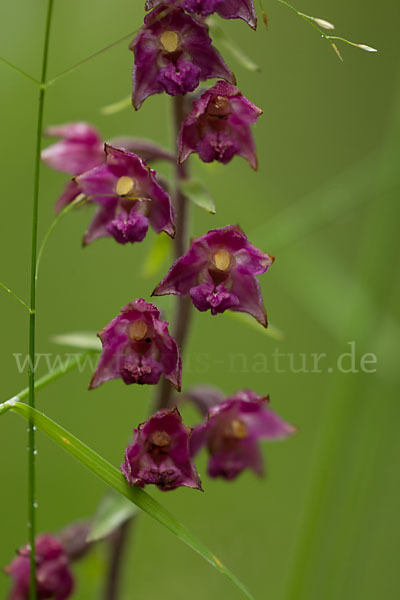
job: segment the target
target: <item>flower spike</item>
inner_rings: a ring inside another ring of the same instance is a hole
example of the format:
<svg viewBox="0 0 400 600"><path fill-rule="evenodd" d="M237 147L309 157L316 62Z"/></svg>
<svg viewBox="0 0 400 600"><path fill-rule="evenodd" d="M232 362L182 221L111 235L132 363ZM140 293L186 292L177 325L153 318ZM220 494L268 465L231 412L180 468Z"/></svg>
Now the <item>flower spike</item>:
<svg viewBox="0 0 400 600"><path fill-rule="evenodd" d="M160 410L134 431L133 443L126 448L125 460L121 468L128 482L132 485L143 487L148 484L153 484L163 491L173 490L181 486L202 490L199 476L191 459L189 448L189 441L192 430L184 425L179 411L175 408Z"/></svg>
<svg viewBox="0 0 400 600"><path fill-rule="evenodd" d="M209 231L206 235L194 240L188 252L176 261L166 276L154 290L153 295L157 296L171 294L183 296L189 294L195 307L201 311L211 310L213 315L223 312L228 309L248 313L255 317L263 326L267 327L267 319L259 284L256 276L267 271L275 259L249 243L246 236L238 226L231 225L223 228Z"/></svg>
<svg viewBox="0 0 400 600"><path fill-rule="evenodd" d="M90 384L90 389L95 388L107 381L120 377L126 385L134 383L156 385L162 374L179 392L181 383L181 360L178 347L174 339L170 335L168 329L168 323L160 319L160 313L156 307L140 298L123 307L120 314L109 323L98 335L102 343L103 347L99 362Z"/></svg>
<svg viewBox="0 0 400 600"><path fill-rule="evenodd" d="M167 7L164 3L146 16L144 24L139 33L130 46L135 55L133 73L133 92L132 101L135 109L139 109L146 98L152 95L164 92L174 96L194 91L201 81L211 78L221 78L235 84L235 78L217 50L213 47L211 38L208 34L208 27L179 8L171 8L166 15L162 15Z"/></svg>

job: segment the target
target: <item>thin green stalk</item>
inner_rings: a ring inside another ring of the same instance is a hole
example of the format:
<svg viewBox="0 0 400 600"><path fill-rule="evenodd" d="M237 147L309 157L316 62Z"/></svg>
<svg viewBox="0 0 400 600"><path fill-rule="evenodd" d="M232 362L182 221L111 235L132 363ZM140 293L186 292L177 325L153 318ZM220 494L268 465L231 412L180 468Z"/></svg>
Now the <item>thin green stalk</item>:
<svg viewBox="0 0 400 600"><path fill-rule="evenodd" d="M35 278L37 283L40 262L46 245L53 231L57 225L62 219L68 213L79 204L83 204L86 200L86 199L81 193L74 201L65 206L63 210L56 216L45 235L40 247L39 251L37 255L36 267L36 271Z"/></svg>
<svg viewBox="0 0 400 600"><path fill-rule="evenodd" d="M0 57L0 61L5 64L13 70L38 85L41 85L41 82L12 63L3 57Z"/></svg>
<svg viewBox="0 0 400 600"><path fill-rule="evenodd" d="M17 295L9 288L4 284L1 281L0 283L0 287L1 287L12 296L29 311L31 310L29 306Z"/></svg>
<svg viewBox="0 0 400 600"><path fill-rule="evenodd" d="M122 42L130 38L136 34L138 30L129 33L115 41L92 54L60 73L46 83L46 88L53 84L60 79L69 74L73 72L81 66L87 62L120 44Z"/></svg>
<svg viewBox="0 0 400 600"><path fill-rule="evenodd" d="M30 299L29 346L30 364L29 373L29 407L35 408L35 374L34 370L35 354L36 303L36 275L39 195L40 181L40 165L42 144L44 103L46 90L45 85L47 73L49 42L54 0L48 0L42 60L41 85L39 92L37 122L35 165L33 195L32 238L30 279ZM36 573L35 546L36 524L36 463L35 440L35 429L32 417L29 418L28 448L29 457L28 462L28 537L30 548L30 583L29 596L30 600L37 600L36 585Z"/></svg>
<svg viewBox="0 0 400 600"><path fill-rule="evenodd" d="M328 35L321 29L319 25L327 29L334 29L334 25L325 21L325 25L323 19L318 19L302 12L295 8L295 7L284 0L278 0L276 1L285 6L295 13L304 20L316 30L318 31L322 38L324 38L330 45L340 60L343 61L343 58L339 50L334 41L340 41L357 48L370 52L377 52L376 49L366 45L353 42L342 37L336 36Z"/></svg>

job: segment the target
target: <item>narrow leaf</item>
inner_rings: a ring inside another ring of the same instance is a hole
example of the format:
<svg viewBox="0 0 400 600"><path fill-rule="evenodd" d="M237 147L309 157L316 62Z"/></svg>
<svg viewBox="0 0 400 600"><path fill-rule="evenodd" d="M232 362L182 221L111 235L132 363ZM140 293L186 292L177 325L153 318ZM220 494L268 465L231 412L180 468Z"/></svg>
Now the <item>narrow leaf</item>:
<svg viewBox="0 0 400 600"><path fill-rule="evenodd" d="M159 273L170 256L171 246L171 239L166 235L160 234L155 237L152 247L148 253L143 265L142 272L142 276L145 278L149 278L153 277Z"/></svg>
<svg viewBox="0 0 400 600"><path fill-rule="evenodd" d="M265 27L265 28L268 32L268 26L269 26L267 13L266 12L263 6L262 0L259 0L260 10L261 10L263 23Z"/></svg>
<svg viewBox="0 0 400 600"><path fill-rule="evenodd" d="M216 208L214 203L208 191L205 187L200 181L194 179L190 179L181 182L181 188L184 195L191 201L199 207L211 214L215 214Z"/></svg>
<svg viewBox="0 0 400 600"><path fill-rule="evenodd" d="M334 51L340 60L343 62L343 58L342 55L337 46L335 43L331 42L331 45Z"/></svg>
<svg viewBox="0 0 400 600"><path fill-rule="evenodd" d="M252 72L256 72L261 70L258 64L257 64L249 57L246 54L238 45L236 40L232 40L218 24L213 19L209 19L209 24L213 37L218 44L224 47L241 66Z"/></svg>
<svg viewBox="0 0 400 600"><path fill-rule="evenodd" d="M274 326L269 324L267 328L264 327L259 323L250 315L246 313L237 312L233 311L226 311L225 314L230 317L236 321L248 326L256 330L261 334L277 341L283 341L284 337L283 332Z"/></svg>
<svg viewBox="0 0 400 600"><path fill-rule="evenodd" d="M249 600L254 600L254 598L243 583L221 563L219 559L188 530L181 524L159 503L138 486L130 487L125 480L121 472L93 450L69 432L42 413L23 403L17 402L14 399L0 405L0 415L10 409L33 423L39 429L45 433L59 445L108 485L169 530L179 539L202 557L240 589Z"/></svg>
<svg viewBox="0 0 400 600"><path fill-rule="evenodd" d="M138 512L138 507L124 497L112 491L106 494L100 503L97 511L92 522L92 526L87 538L87 542L95 542L105 538L112 534L119 526L132 517Z"/></svg>
<svg viewBox="0 0 400 600"><path fill-rule="evenodd" d="M100 109L100 113L107 116L113 115L118 113L132 106L132 102L131 95L119 101L113 103L109 105L105 106Z"/></svg>
<svg viewBox="0 0 400 600"><path fill-rule="evenodd" d="M60 345L69 346L89 350L101 350L101 343L95 332L82 332L73 332L64 334L60 334L51 336L50 340L54 343Z"/></svg>

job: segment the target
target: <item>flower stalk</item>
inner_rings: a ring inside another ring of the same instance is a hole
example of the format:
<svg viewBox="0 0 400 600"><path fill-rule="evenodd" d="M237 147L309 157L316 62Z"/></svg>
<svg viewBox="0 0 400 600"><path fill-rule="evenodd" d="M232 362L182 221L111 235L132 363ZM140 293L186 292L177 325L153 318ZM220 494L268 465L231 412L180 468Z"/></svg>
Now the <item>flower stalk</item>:
<svg viewBox="0 0 400 600"><path fill-rule="evenodd" d="M37 248L39 206L40 172L44 107L46 89L45 85L47 74L49 44L54 0L48 0L42 61L41 82L39 90L37 121L35 163L33 194L32 237L30 279L30 308L29 331L29 353L30 359L29 380L29 406L35 409L35 372L33 368L35 355L36 309L36 284ZM30 573L29 596L30 600L37 600L36 581L36 558L35 547L36 525L36 462L35 439L35 429L33 421L30 417L28 431L28 537L30 552Z"/></svg>
<svg viewBox="0 0 400 600"><path fill-rule="evenodd" d="M178 147L177 149L177 159L175 171L175 208L177 227L177 231L174 241L174 260L179 259L187 250L189 237L188 230L188 223L189 219L188 208L188 202L182 191L181 186L182 181L188 179L188 163L179 163L178 158ZM186 297L176 297L173 331L173 335L182 355L189 329L192 310L190 298ZM178 140L180 130L185 117L184 107L185 99L181 94L172 99L173 107L173 116L175 139ZM165 408L170 407L173 394L173 389L169 383L163 380L158 388L154 407L155 411Z"/></svg>

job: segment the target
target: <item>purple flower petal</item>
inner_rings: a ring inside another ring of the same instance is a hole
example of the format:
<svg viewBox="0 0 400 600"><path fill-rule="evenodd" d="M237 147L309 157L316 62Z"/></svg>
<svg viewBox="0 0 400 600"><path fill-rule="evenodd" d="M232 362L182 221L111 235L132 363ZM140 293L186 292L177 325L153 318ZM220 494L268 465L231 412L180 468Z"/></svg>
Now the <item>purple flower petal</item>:
<svg viewBox="0 0 400 600"><path fill-rule="evenodd" d="M103 143L97 131L87 123L79 122L63 125L50 127L45 131L46 135L53 137L60 137L64 139L44 149L41 156L42 160L49 166L59 171L65 172L72 175L76 175L88 170L103 162L104 158L103 147Z"/></svg>
<svg viewBox="0 0 400 600"><path fill-rule="evenodd" d="M135 54L133 73L133 92L132 101L135 108L139 109L145 99L151 95L166 92L171 95L187 94L197 88L199 82L211 78L220 78L225 79L231 83L235 83L235 77L212 44L207 25L186 14L181 8L171 8L168 13L162 16L167 5L163 3L146 16L144 24L139 33L129 47Z"/></svg>
<svg viewBox="0 0 400 600"><path fill-rule="evenodd" d="M200 385L191 388L184 392L184 399L190 401L196 406L203 416L205 416L213 406L223 401L225 397L222 391L218 388L206 385Z"/></svg>
<svg viewBox="0 0 400 600"><path fill-rule="evenodd" d="M140 298L123 307L120 314L109 323L99 334L103 347L99 362L90 384L90 390L111 379L120 378L127 384L137 383L155 385L163 374L179 391L181 383L181 361L178 347L174 339L169 334L167 322L160 320L160 314L157 308L153 305Z"/></svg>
<svg viewBox="0 0 400 600"><path fill-rule="evenodd" d="M253 169L257 169L257 159L255 145L250 126L256 122L262 111L241 94L237 88L223 81L219 81L216 85L204 93L193 105L193 109L183 123L178 140L179 159L181 163L193 152L197 153L204 162L210 162L216 160L224 164L228 163L236 154L241 156L247 160Z"/></svg>
<svg viewBox="0 0 400 600"><path fill-rule="evenodd" d="M66 185L62 194L58 199L55 206L55 212L58 213L62 211L66 206L72 202L81 194L81 190L74 180L70 180Z"/></svg>
<svg viewBox="0 0 400 600"><path fill-rule="evenodd" d="M52 598L56 600L65 600L71 596L74 590L74 580L69 567L69 561L61 542L55 537L46 534L38 537L35 542L36 560L37 598L43 600ZM27 545L19 550L18 555L5 569L6 574L10 575L14 581L9 600L29 600L30 574L30 553Z"/></svg>
<svg viewBox="0 0 400 600"><path fill-rule="evenodd" d="M211 310L214 315L229 309L248 313L255 317L262 325L267 326L266 315L259 284L256 276L267 271L274 259L248 242L247 238L237 225L209 231L206 235L193 241L187 253L175 262L165 277L154 290L153 295L173 294L182 296L189 294L196 308L201 311Z"/></svg>
<svg viewBox="0 0 400 600"><path fill-rule="evenodd" d="M269 401L269 397L262 397L249 390L243 390L211 407L204 422L195 428L192 434L190 445L193 457L203 446L207 447L210 454L208 472L211 477L220 476L228 480L234 479L246 468L252 469L259 475L263 474L262 456L257 442L262 439L271 440L284 439L296 433L296 428L286 422L266 406Z"/></svg>
<svg viewBox="0 0 400 600"><path fill-rule="evenodd" d="M189 443L191 429L184 425L178 409L162 409L134 430L134 436L133 443L126 448L124 463L120 466L129 484L143 487L148 484L156 485L165 492L183 486L201 490L201 482L190 456Z"/></svg>
<svg viewBox="0 0 400 600"><path fill-rule="evenodd" d="M112 197L110 198L101 198L101 202L99 201L93 217L83 238L83 245L85 246L99 238L104 237L108 237L112 235L109 230L109 225L115 217L117 206L117 201Z"/></svg>
<svg viewBox="0 0 400 600"><path fill-rule="evenodd" d="M216 13L223 18L228 19L233 19L238 18L246 21L255 30L257 26L257 17L253 2L253 0L183 0L180 4L181 8L190 13L194 13L203 16L207 16L211 14ZM173 5L177 0L146 0L146 10L153 9L161 4L166 5Z"/></svg>
<svg viewBox="0 0 400 600"><path fill-rule="evenodd" d="M75 178L78 188L89 198L91 202L100 205L84 239L85 244L89 243L99 237L113 236L116 241L123 244L143 241L147 231L149 223L158 234L163 231L173 237L175 233L175 218L170 195L158 184L155 171L149 168L143 160L135 154L106 144L105 149L107 162L88 171Z"/></svg>

